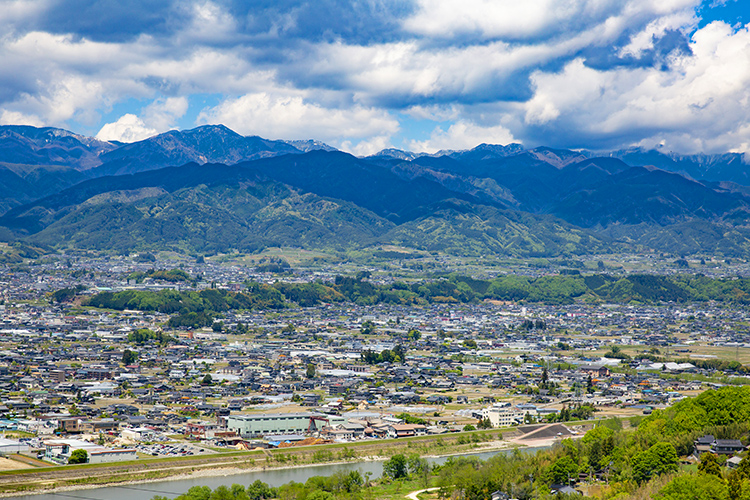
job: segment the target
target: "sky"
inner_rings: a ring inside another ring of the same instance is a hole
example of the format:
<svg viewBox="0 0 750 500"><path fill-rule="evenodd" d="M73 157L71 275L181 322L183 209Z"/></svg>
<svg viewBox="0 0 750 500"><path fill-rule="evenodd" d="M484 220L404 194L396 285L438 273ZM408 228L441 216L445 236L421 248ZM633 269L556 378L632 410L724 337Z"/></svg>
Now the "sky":
<svg viewBox="0 0 750 500"><path fill-rule="evenodd" d="M223 124L241 134L288 140L315 139L360 156L391 147L419 152L471 148L481 143L607 150L635 147L654 148L688 154L750 151L750 2L744 0L313 0L0 0L0 123L58 127L105 140L136 141L173 129L184 130L207 124Z"/></svg>

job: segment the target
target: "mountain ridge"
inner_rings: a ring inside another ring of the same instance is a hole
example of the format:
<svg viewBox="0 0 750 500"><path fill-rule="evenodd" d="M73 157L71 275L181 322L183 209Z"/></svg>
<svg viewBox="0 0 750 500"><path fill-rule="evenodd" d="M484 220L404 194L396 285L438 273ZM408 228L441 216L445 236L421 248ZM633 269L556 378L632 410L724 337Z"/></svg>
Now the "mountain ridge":
<svg viewBox="0 0 750 500"><path fill-rule="evenodd" d="M277 141L241 135L222 125L208 125L185 131L172 131L130 144L106 143L58 129L8 126L0 127L0 151L10 160L32 160L25 165L0 157L1 231L5 239L18 238L63 245L94 245L115 234L117 240L137 245L155 244L154 235L167 234L184 248L215 247L206 240L212 220L226 241L253 250L275 241L316 247L357 248L371 244L402 244L454 253L496 253L520 256L583 253L610 248L679 252L707 250L732 255L750 255L750 187L733 179L744 179L744 158L734 153L690 157L636 149L597 154L593 151L483 144L469 150L422 154L393 149L360 158L315 141ZM223 203L219 191L248 200L254 212L238 203ZM277 194L260 196L240 194L261 185ZM689 174L687 170L719 176L719 180L703 180ZM110 222L115 219L135 233L131 237ZM631 165L651 158L659 165ZM59 165L40 164L54 159ZM340 207L321 212L323 206ZM295 240L291 227L300 233Z"/></svg>

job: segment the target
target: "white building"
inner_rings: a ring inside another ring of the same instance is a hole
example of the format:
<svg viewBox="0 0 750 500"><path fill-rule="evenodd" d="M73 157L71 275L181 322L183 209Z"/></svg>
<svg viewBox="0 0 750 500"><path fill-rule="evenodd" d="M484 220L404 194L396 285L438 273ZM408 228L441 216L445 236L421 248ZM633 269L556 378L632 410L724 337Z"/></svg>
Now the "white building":
<svg viewBox="0 0 750 500"><path fill-rule="evenodd" d="M30 448L28 445L17 440L11 439L0 438L0 455L4 455L14 453L20 453L29 452Z"/></svg>
<svg viewBox="0 0 750 500"><path fill-rule="evenodd" d="M45 448L45 458L58 463L67 463L74 450L82 449L87 452L88 459L88 463L105 463L126 461L138 459L136 449L110 449L85 441L73 439L56 439L43 441Z"/></svg>
<svg viewBox="0 0 750 500"><path fill-rule="evenodd" d="M482 418L488 418L493 427L508 427L522 422L523 420L524 413L520 411L507 402L500 402L494 404L490 407L482 410Z"/></svg>
<svg viewBox="0 0 750 500"><path fill-rule="evenodd" d="M121 436L124 438L129 439L133 441L154 441L156 436L156 432L151 429L144 427L139 427L135 428L126 428L121 431Z"/></svg>

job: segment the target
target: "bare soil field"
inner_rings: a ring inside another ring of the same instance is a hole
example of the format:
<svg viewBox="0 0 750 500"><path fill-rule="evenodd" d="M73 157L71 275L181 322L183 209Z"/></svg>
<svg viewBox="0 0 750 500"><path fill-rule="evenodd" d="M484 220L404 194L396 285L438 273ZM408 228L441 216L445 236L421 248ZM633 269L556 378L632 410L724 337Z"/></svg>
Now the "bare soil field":
<svg viewBox="0 0 750 500"><path fill-rule="evenodd" d="M10 459L5 457L0 457L0 471L13 470L33 468L32 465L15 460Z"/></svg>

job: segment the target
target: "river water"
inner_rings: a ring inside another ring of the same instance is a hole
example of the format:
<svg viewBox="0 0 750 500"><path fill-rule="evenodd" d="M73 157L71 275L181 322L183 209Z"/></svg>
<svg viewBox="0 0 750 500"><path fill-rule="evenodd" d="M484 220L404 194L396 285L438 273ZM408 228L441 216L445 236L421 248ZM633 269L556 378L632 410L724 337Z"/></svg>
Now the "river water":
<svg viewBox="0 0 750 500"><path fill-rule="evenodd" d="M60 492L47 494L6 497L16 500L63 500L70 499L93 500L149 500L156 495L173 498L184 493L192 486L208 486L213 489L223 485L240 484L246 486L258 479L275 488L292 481L303 482L313 476L327 476L339 471L359 470L363 474L370 473L372 479L380 478L383 468L383 461L364 462L306 466L260 471L246 472L209 477L200 477L116 486ZM474 456L485 460L499 453L508 453L512 450L501 450L476 453L469 453L461 456ZM430 464L443 464L449 457L426 458ZM524 448L520 450L525 453L531 453L543 448Z"/></svg>

